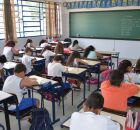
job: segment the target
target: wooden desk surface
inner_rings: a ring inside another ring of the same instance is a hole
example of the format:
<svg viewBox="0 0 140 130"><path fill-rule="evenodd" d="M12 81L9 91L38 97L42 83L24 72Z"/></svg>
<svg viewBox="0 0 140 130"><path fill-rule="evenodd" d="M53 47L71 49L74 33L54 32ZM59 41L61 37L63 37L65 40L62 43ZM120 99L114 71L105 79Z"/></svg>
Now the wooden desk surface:
<svg viewBox="0 0 140 130"><path fill-rule="evenodd" d="M3 91L0 91L0 101L2 101L12 96L12 95Z"/></svg>
<svg viewBox="0 0 140 130"><path fill-rule="evenodd" d="M34 75L30 76L29 77L29 78L33 78L37 79L37 81L39 85L49 82L51 82L52 85L57 84L57 81L56 81L49 79L48 79Z"/></svg>
<svg viewBox="0 0 140 130"><path fill-rule="evenodd" d="M71 67L66 67L68 70L69 71L64 73L77 74L77 75L85 71L87 70L84 68Z"/></svg>
<svg viewBox="0 0 140 130"><path fill-rule="evenodd" d="M15 67L17 63L15 62L8 62L4 63L4 64L3 68L6 69L11 69L15 68Z"/></svg>
<svg viewBox="0 0 140 130"><path fill-rule="evenodd" d="M119 55L119 52L109 51L97 51L98 53L105 54L115 55Z"/></svg>
<svg viewBox="0 0 140 130"><path fill-rule="evenodd" d="M87 63L89 64L87 65L93 66L101 63L99 61L87 60L82 60Z"/></svg>

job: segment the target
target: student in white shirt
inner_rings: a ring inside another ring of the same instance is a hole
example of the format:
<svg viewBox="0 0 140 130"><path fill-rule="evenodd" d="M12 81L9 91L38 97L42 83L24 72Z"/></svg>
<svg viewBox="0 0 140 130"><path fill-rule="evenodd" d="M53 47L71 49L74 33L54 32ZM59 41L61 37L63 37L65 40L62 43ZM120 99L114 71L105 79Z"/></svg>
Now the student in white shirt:
<svg viewBox="0 0 140 130"><path fill-rule="evenodd" d="M33 57L31 57L32 50L31 49L27 47L25 50L25 54L22 58L22 62L26 67L27 69L26 74L29 75L27 76L32 75L36 73L33 71L33 66L32 66L36 60L35 57L33 60Z"/></svg>
<svg viewBox="0 0 140 130"><path fill-rule="evenodd" d="M25 78L26 66L23 64L21 63L16 65L14 71L14 75L9 76L5 81L4 83L3 90L5 92L15 94L17 97L19 105L19 109L23 109L33 106L33 104L38 107L39 107L39 100L38 100L34 98L24 98L23 95L23 91L24 87L28 88L29 87L33 87L31 86L36 85L39 83L35 80L37 79L33 79L26 77ZM16 110L16 106L15 105L11 105L9 108L9 109L14 111Z"/></svg>
<svg viewBox="0 0 140 130"><path fill-rule="evenodd" d="M27 39L27 40L24 46L25 48L29 47L30 48L34 48L35 49L36 48L32 40L33 39Z"/></svg>
<svg viewBox="0 0 140 130"><path fill-rule="evenodd" d="M46 66L47 68L49 61L50 63L50 57L55 55L55 53L51 51L51 46L46 46L41 53L41 54L46 60Z"/></svg>
<svg viewBox="0 0 140 130"><path fill-rule="evenodd" d="M39 42L39 46L43 48L47 46L51 46L47 43L47 40L43 39Z"/></svg>
<svg viewBox="0 0 140 130"><path fill-rule="evenodd" d="M78 40L74 40L72 45L70 45L69 49L70 47L70 49L75 51L79 49L83 49L82 50L84 49L78 45Z"/></svg>
<svg viewBox="0 0 140 130"><path fill-rule="evenodd" d="M14 57L14 55L18 55L19 54L19 50L16 48L15 47L15 42L13 41L8 41L5 46L3 50L3 55L5 55L5 56L8 61L12 61Z"/></svg>
<svg viewBox="0 0 140 130"><path fill-rule="evenodd" d="M74 112L71 117L70 126L70 130L121 130L123 129L121 125L118 123L113 121L109 118L106 116L100 115L100 113L103 107L104 101L103 96L98 93L92 92L87 99L84 105L84 112Z"/></svg>

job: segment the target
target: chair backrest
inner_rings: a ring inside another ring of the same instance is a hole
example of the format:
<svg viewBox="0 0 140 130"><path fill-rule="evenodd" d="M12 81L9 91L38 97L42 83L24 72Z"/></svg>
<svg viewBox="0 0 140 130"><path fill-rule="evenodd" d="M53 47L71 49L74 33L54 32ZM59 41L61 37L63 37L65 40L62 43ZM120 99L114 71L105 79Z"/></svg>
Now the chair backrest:
<svg viewBox="0 0 140 130"><path fill-rule="evenodd" d="M12 104L17 105L18 104L18 100L16 95L12 93L9 93L13 95L8 101L7 99L7 103L11 105L14 105Z"/></svg>

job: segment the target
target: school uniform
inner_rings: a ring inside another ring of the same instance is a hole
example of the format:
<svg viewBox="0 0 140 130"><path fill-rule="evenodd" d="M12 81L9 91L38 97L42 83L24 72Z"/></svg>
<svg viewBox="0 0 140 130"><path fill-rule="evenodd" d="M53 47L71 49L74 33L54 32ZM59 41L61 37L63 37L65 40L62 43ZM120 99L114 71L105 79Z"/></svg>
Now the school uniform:
<svg viewBox="0 0 140 130"><path fill-rule="evenodd" d="M87 57L89 59L97 59L96 52L94 51L90 51Z"/></svg>
<svg viewBox="0 0 140 130"><path fill-rule="evenodd" d="M6 46L5 48L4 46L3 52L3 56L4 54L7 60L8 61L12 61L14 56L13 52L12 51L12 47L10 47Z"/></svg>
<svg viewBox="0 0 140 130"><path fill-rule="evenodd" d="M81 112L83 113L78 112L74 112L71 117L70 126L70 130L120 130L120 125L117 123L111 120L109 117L101 115L96 115L95 113L91 112Z"/></svg>
<svg viewBox="0 0 140 130"><path fill-rule="evenodd" d="M74 46L72 45L69 47L70 49L75 51L79 49L81 47L77 44Z"/></svg>
<svg viewBox="0 0 140 130"><path fill-rule="evenodd" d="M40 46L40 47L45 48L47 46L51 46L47 43L42 43Z"/></svg>

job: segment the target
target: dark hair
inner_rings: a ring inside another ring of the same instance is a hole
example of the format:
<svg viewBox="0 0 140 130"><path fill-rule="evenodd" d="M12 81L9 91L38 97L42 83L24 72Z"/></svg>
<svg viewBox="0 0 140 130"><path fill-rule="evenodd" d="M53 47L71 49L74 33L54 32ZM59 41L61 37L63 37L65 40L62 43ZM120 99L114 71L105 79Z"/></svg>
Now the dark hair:
<svg viewBox="0 0 140 130"><path fill-rule="evenodd" d="M68 58L66 65L68 66L72 64L75 58L80 58L80 53L76 51L73 51Z"/></svg>
<svg viewBox="0 0 140 130"><path fill-rule="evenodd" d="M55 48L54 52L57 54L64 54L64 48L62 43L60 42L59 41Z"/></svg>
<svg viewBox="0 0 140 130"><path fill-rule="evenodd" d="M74 47L77 43L78 45L78 40L74 40L73 43L72 47Z"/></svg>
<svg viewBox="0 0 140 130"><path fill-rule="evenodd" d="M26 49L26 47L28 43L32 43L33 42L32 39L27 39L27 40L24 46Z"/></svg>
<svg viewBox="0 0 140 130"><path fill-rule="evenodd" d="M7 60L5 56L6 55L1 55L0 58L0 63L5 64L3 63L7 62Z"/></svg>
<svg viewBox="0 0 140 130"><path fill-rule="evenodd" d="M25 53L32 52L31 48L27 47L27 49L26 47L24 51Z"/></svg>
<svg viewBox="0 0 140 130"><path fill-rule="evenodd" d="M135 71L136 73L140 73L140 59L138 59L136 64Z"/></svg>
<svg viewBox="0 0 140 130"><path fill-rule="evenodd" d="M87 58L88 54L89 56L90 51L95 51L95 47L91 45L87 47L84 52L83 57L86 58Z"/></svg>
<svg viewBox="0 0 140 130"><path fill-rule="evenodd" d="M51 46L47 46L42 50L41 55L47 50L51 50Z"/></svg>
<svg viewBox="0 0 140 130"><path fill-rule="evenodd" d="M15 46L15 42L10 40L11 41L6 41L8 42L4 45L10 47L14 47Z"/></svg>
<svg viewBox="0 0 140 130"><path fill-rule="evenodd" d="M131 61L127 60L124 60L120 62L118 69L123 72L123 74L128 72L128 69L127 71L128 67L131 67L132 65Z"/></svg>
<svg viewBox="0 0 140 130"><path fill-rule="evenodd" d="M48 42L44 39L43 39L39 42L39 46L43 43Z"/></svg>
<svg viewBox="0 0 140 130"><path fill-rule="evenodd" d="M113 70L110 75L110 76L109 80L111 85L116 86L120 86L122 81L124 80L124 74L119 70Z"/></svg>
<svg viewBox="0 0 140 130"><path fill-rule="evenodd" d="M102 95L96 92L92 92L88 97L86 101L85 102L86 107L87 107L91 109L93 108L94 109L99 109L103 108L104 103L104 99Z"/></svg>
<svg viewBox="0 0 140 130"><path fill-rule="evenodd" d="M53 59L55 61L62 61L62 57L60 55L56 55Z"/></svg>
<svg viewBox="0 0 140 130"><path fill-rule="evenodd" d="M26 66L24 64L20 63L16 65L14 69L14 72L17 73L26 72Z"/></svg>

